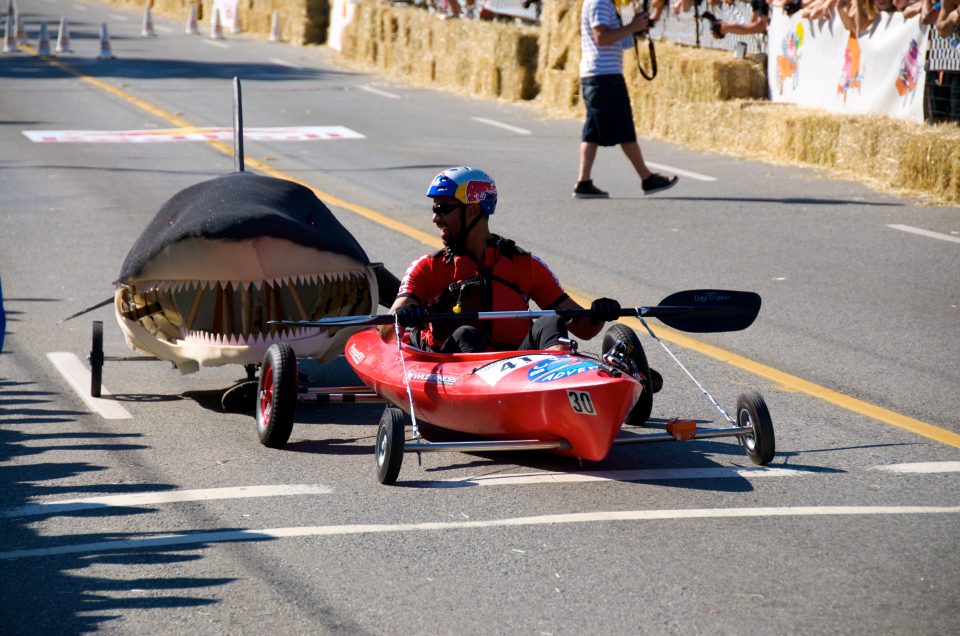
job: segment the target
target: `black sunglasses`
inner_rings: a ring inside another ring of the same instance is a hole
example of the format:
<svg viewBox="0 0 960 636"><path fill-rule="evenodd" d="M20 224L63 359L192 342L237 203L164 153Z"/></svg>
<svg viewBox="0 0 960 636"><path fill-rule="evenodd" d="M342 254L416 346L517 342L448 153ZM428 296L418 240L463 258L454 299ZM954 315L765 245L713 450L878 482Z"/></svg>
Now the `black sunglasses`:
<svg viewBox="0 0 960 636"><path fill-rule="evenodd" d="M432 206L432 213L437 216L442 217L457 209L461 209L466 206L460 202L444 204L436 203Z"/></svg>

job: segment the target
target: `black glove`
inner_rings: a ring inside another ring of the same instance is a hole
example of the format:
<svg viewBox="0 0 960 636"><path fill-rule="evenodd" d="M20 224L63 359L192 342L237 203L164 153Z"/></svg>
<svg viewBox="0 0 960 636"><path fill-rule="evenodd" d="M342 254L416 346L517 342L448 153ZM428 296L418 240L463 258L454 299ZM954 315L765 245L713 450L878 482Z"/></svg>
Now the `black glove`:
<svg viewBox="0 0 960 636"><path fill-rule="evenodd" d="M613 321L619 318L621 307L618 301L608 298L598 298L592 302L590 310L591 312L591 321L595 323L601 323L609 321Z"/></svg>
<svg viewBox="0 0 960 636"><path fill-rule="evenodd" d="M396 312L396 318L402 328L411 328L419 326L423 320L424 316L424 310L422 306L418 304L410 304L400 307Z"/></svg>

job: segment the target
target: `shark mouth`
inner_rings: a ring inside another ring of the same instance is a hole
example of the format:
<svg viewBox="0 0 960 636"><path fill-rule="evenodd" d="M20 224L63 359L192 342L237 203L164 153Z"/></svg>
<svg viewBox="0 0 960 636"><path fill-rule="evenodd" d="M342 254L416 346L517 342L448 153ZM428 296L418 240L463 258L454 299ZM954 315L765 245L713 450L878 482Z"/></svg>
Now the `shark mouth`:
<svg viewBox="0 0 960 636"><path fill-rule="evenodd" d="M313 320L321 317L363 314L371 311L371 287L365 270L306 274L256 281L213 281L179 280L137 281L123 284L117 291L117 305L121 317L138 324L157 339L174 345L189 344L248 347L269 345L275 342L309 338L325 333L331 335L337 330L308 327L291 327L266 324L276 320Z"/></svg>

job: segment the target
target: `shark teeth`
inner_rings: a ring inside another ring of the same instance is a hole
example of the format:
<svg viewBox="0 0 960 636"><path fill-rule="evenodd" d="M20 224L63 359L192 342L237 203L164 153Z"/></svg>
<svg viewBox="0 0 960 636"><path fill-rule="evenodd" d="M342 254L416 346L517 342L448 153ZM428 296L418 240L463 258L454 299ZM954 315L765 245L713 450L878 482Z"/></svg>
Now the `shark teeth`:
<svg viewBox="0 0 960 636"><path fill-rule="evenodd" d="M350 315L367 313L375 306L366 269L337 272L321 272L286 275L258 281L228 280L145 280L122 284L122 317L137 322L155 337L170 342L178 341L225 347L261 346L284 340L299 340L321 336L326 330L315 328L283 328L268 323L283 320L308 320L326 316Z"/></svg>
<svg viewBox="0 0 960 636"><path fill-rule="evenodd" d="M179 339L184 343L223 346L259 346L268 345L284 341L294 341L326 335L326 330L319 328L293 328L279 330L275 332L265 334L258 332L250 335L234 334L216 334L209 332L180 329Z"/></svg>

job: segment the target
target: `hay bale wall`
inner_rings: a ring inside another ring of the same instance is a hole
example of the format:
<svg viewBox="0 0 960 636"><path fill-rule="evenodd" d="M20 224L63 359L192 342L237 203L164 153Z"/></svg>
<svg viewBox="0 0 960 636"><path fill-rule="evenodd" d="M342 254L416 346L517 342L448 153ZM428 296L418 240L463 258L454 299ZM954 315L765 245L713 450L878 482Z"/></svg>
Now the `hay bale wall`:
<svg viewBox="0 0 960 636"><path fill-rule="evenodd" d="M367 0L358 6L353 20L344 33L342 54L344 58L370 66L389 74L417 84L437 87L477 96L515 100L529 100L537 95L536 74L539 29L471 20L441 20L424 10L404 7L393 7L381 1Z"/></svg>
<svg viewBox="0 0 960 636"><path fill-rule="evenodd" d="M238 15L241 28L244 33L265 36L269 36L271 29L272 15L275 9L280 12L281 35L284 41L299 45L325 42L329 24L330 4L329 0L238 0ZM151 10L156 15L185 23L189 12L190 0L151 0ZM198 20L207 24L201 25L201 33L205 34L213 4L212 0L197 0L198 8ZM143 0L107 0L108 3L142 10L145 4Z"/></svg>

